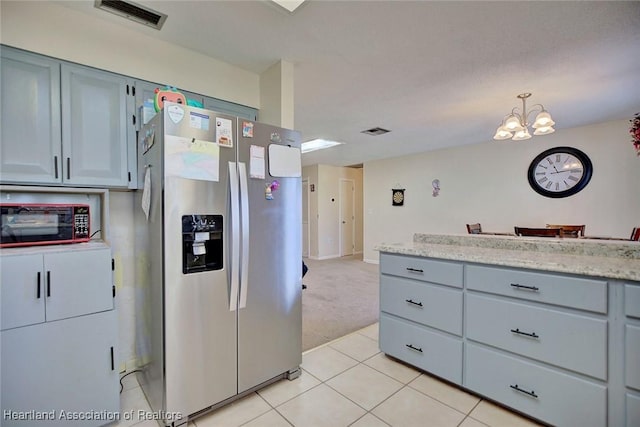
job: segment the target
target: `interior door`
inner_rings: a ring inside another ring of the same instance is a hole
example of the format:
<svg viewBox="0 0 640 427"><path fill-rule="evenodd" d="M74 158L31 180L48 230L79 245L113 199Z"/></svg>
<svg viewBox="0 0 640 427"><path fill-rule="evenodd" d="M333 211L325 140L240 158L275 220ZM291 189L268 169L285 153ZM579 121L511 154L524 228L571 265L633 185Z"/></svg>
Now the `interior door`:
<svg viewBox="0 0 640 427"><path fill-rule="evenodd" d="M341 248L340 255L343 256L352 255L354 251L354 224L355 220L354 215L354 196L355 186L353 180L340 180L340 236Z"/></svg>

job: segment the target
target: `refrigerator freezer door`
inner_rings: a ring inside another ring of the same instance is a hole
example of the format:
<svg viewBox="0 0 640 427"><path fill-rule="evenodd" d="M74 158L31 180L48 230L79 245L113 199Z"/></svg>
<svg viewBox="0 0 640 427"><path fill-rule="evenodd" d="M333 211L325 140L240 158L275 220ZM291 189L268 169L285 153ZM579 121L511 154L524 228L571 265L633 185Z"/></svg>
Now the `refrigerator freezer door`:
<svg viewBox="0 0 640 427"><path fill-rule="evenodd" d="M247 266L246 307L238 310L238 391L242 392L290 370L295 369L301 364L301 289L302 283L301 274L301 178L274 178L267 173L265 179L247 178L247 198L249 217L248 256L241 261ZM279 135L282 144L300 147L300 133L256 123L253 127L253 137L243 137L242 132L238 132L238 162L250 163L250 150L252 145L266 147L273 142L274 135ZM266 197L265 188L276 180L279 184L273 186L270 199Z"/></svg>
<svg viewBox="0 0 640 427"><path fill-rule="evenodd" d="M237 391L237 313L230 310L230 287L228 277L230 232L229 203L229 187L227 165L235 160L235 149L219 146L218 181L188 179L178 176L164 176L164 315L166 412L180 412L186 415L194 413L235 395ZM225 229L223 233L223 269L183 275L180 253L182 242L182 216L195 215L222 215ZM215 125L218 115L205 110L180 107L185 110L182 120L176 122L176 116L168 117L165 107L165 120L170 134L191 139L215 142ZM186 163L194 160L191 155L184 159ZM165 164L169 154L165 151ZM223 118L236 121L232 117Z"/></svg>

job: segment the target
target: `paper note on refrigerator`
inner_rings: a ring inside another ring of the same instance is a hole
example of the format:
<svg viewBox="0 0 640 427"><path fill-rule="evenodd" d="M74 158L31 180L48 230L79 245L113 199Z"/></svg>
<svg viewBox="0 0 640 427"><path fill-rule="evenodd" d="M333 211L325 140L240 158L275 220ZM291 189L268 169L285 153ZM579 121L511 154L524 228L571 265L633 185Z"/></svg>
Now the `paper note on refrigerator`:
<svg viewBox="0 0 640 427"><path fill-rule="evenodd" d="M216 141L220 146L232 148L233 146L233 124L232 120L216 117Z"/></svg>
<svg viewBox="0 0 640 427"><path fill-rule="evenodd" d="M168 176L176 176L188 179L211 181L219 182L219 145L214 142L174 136L170 135L166 135L165 140L165 174Z"/></svg>
<svg viewBox="0 0 640 427"><path fill-rule="evenodd" d="M261 146L251 145L250 148L250 178L265 179L265 148Z"/></svg>
<svg viewBox="0 0 640 427"><path fill-rule="evenodd" d="M292 147L274 144L269 144L269 172L272 177L301 177L301 152L299 148Z"/></svg>

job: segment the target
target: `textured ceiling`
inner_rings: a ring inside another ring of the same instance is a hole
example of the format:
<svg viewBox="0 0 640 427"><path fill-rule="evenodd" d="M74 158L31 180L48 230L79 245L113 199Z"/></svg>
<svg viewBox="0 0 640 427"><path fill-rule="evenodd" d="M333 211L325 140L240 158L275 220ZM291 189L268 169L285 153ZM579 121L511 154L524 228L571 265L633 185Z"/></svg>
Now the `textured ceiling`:
<svg viewBox="0 0 640 427"><path fill-rule="evenodd" d="M308 0L292 15L268 1L164 1L137 1L170 16L159 32L94 9L92 1L59 2L74 8L216 58L258 74L281 59L292 62L295 67L295 128L301 131L305 140L321 137L345 142L342 146L303 155L303 165L319 163L344 166L446 147L490 141L502 117L520 104L516 94L531 91L530 105L541 102L553 116L558 130L629 117L640 110L640 2L572 2L566 1L518 2L342 1ZM393 131L381 136L366 136L360 131L378 126Z"/></svg>

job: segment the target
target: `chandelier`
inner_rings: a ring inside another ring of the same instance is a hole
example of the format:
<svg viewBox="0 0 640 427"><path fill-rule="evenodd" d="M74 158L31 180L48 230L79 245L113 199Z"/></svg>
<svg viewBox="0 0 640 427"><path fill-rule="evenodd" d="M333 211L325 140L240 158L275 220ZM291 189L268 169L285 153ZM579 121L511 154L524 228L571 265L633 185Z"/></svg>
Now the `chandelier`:
<svg viewBox="0 0 640 427"><path fill-rule="evenodd" d="M534 135L546 135L555 132L553 126L555 124L550 115L541 104L534 105L531 110L527 111L526 106L526 101L531 95L531 93L523 93L516 96L522 100L522 110L518 112L518 107L514 107L510 114L506 115L497 129L493 139L500 140L511 139L517 141L530 139L531 135L529 131L529 116L537 112L535 120L532 126Z"/></svg>

